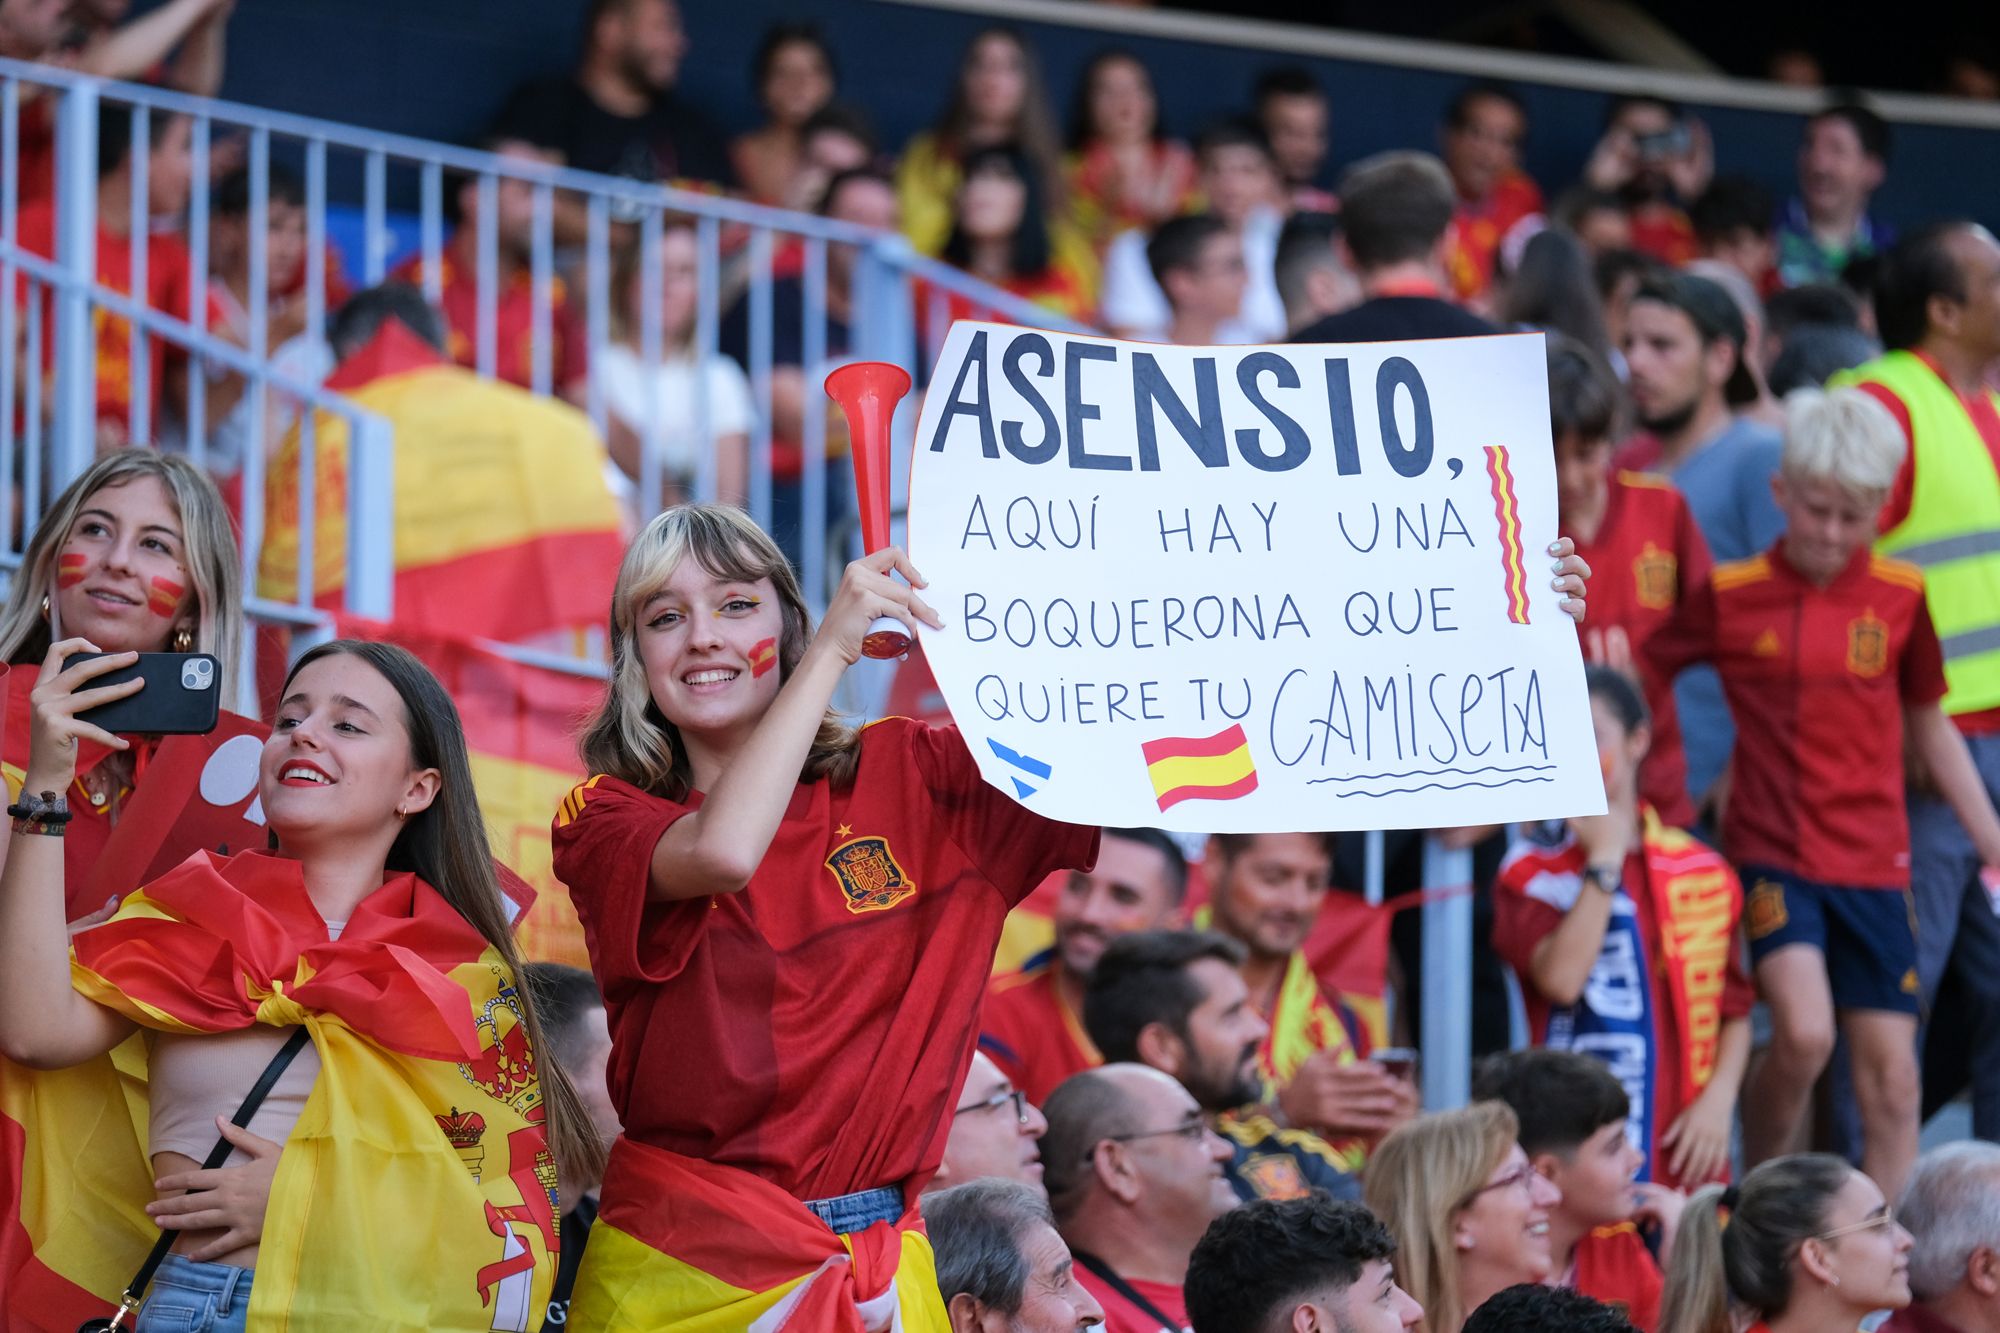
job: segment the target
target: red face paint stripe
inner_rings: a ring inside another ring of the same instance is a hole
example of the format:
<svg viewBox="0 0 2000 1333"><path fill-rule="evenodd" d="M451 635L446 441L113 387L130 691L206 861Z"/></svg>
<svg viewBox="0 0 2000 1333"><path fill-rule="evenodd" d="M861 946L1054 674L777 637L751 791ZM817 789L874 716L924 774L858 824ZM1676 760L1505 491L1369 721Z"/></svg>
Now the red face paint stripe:
<svg viewBox="0 0 2000 1333"><path fill-rule="evenodd" d="M778 660L775 638L767 638L752 647L749 657L752 668L753 679L759 678L777 666Z"/></svg>
<svg viewBox="0 0 2000 1333"><path fill-rule="evenodd" d="M148 608L156 615L169 618L178 608L185 590L184 586L163 577L154 577L148 597Z"/></svg>
<svg viewBox="0 0 2000 1333"><path fill-rule="evenodd" d="M85 553L62 553L58 559L58 568L57 587L65 589L75 586L85 579L89 558Z"/></svg>

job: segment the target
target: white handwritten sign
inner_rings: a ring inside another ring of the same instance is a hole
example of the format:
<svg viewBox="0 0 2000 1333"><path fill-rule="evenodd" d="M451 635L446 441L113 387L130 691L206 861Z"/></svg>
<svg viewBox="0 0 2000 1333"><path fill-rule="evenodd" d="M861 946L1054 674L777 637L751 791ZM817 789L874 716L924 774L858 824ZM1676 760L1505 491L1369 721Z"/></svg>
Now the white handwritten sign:
<svg viewBox="0 0 2000 1333"><path fill-rule="evenodd" d="M909 546L946 628L922 635L929 662L986 780L1031 808L1071 822L1237 832L1452 826L1602 812L1603 794L1575 629L1560 609L1546 549L1558 529L1541 336L1334 346L1172 348L961 321L950 332L926 398L913 451Z"/></svg>

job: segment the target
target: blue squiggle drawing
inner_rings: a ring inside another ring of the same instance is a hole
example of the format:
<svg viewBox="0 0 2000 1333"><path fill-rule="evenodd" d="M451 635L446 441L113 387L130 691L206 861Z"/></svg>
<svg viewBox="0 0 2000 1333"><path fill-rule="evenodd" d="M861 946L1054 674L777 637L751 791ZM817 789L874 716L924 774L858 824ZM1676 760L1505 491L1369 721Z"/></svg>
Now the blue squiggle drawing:
<svg viewBox="0 0 2000 1333"><path fill-rule="evenodd" d="M1358 774L1314 779L1314 783L1396 779L1421 776L1461 775L1466 776L1482 773L1553 772L1557 766L1549 764L1506 767L1488 765L1470 769L1446 768L1435 770L1414 770L1400 773Z"/></svg>
<svg viewBox="0 0 2000 1333"><path fill-rule="evenodd" d="M1397 788L1378 791L1338 791L1332 794L1340 798L1357 795L1382 796L1413 793L1428 789L1457 790L1469 787L1496 788L1512 785L1534 783L1550 783L1555 780L1550 777L1529 777L1525 778L1509 778L1496 782L1473 782L1450 784L1432 782L1409 788ZM1315 785L1339 779L1313 779L1309 785Z"/></svg>

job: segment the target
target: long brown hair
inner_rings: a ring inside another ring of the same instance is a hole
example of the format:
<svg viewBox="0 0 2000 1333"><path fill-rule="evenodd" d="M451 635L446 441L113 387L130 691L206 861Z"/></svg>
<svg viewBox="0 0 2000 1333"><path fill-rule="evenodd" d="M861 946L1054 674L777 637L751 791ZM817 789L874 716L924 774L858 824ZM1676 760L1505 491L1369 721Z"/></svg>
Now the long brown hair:
<svg viewBox="0 0 2000 1333"><path fill-rule="evenodd" d="M149 477L158 480L174 506L182 528L182 561L188 572L194 595L193 651L212 653L218 660L222 703L227 707L241 707L236 695L245 634L238 549L223 501L209 477L184 458L146 448L124 448L98 459L63 490L43 515L29 539L0 616L0 661L18 665L39 665L51 645L50 623L42 614L42 599L53 596L57 557L83 508L99 491Z"/></svg>
<svg viewBox="0 0 2000 1333"><path fill-rule="evenodd" d="M681 801L692 789L692 769L678 730L655 705L638 646L638 616L645 603L661 589L683 560L693 559L714 577L748 583L769 578L783 611L777 656L782 680L789 679L809 645L814 629L796 576L781 550L742 509L720 504L677 505L656 516L632 543L621 564L610 607L611 679L604 699L580 739L580 754L588 772L609 774L653 794ZM859 755L859 731L830 709L824 716L801 773L802 783L827 778L839 786L851 782Z"/></svg>
<svg viewBox="0 0 2000 1333"><path fill-rule="evenodd" d="M334 655L350 655L370 665L397 691L403 707L413 766L438 770L440 787L431 805L407 819L386 857L385 870L414 873L428 883L497 953L515 985L541 1085L549 1145L563 1174L571 1179L596 1179L601 1175L606 1151L565 1073L550 1055L533 992L524 975L525 963L506 912L482 816L476 801L462 722L450 694L416 656L392 644L338 639L305 652L287 675L286 687L307 664Z"/></svg>
<svg viewBox="0 0 2000 1333"><path fill-rule="evenodd" d="M974 145L967 142L972 123L972 109L966 89L967 76L981 46L990 39L1004 40L1017 50L1023 65L1023 99L1011 132L1007 137L1034 166L1045 207L1053 217L1061 213L1067 188L1061 167L1061 140L1036 53L1019 30L1003 25L982 29L964 48L951 99L933 130L939 150L955 161L962 161Z"/></svg>
<svg viewBox="0 0 2000 1333"><path fill-rule="evenodd" d="M1365 1202L1388 1226L1398 1242L1393 1264L1398 1283L1424 1307L1423 1328L1430 1333L1458 1333L1469 1313L1463 1308L1458 1290L1458 1255L1453 1236L1453 1219L1511 1152L1520 1132L1517 1117L1503 1102L1483 1101L1452 1111L1423 1116L1392 1132L1372 1154L1365 1177Z"/></svg>

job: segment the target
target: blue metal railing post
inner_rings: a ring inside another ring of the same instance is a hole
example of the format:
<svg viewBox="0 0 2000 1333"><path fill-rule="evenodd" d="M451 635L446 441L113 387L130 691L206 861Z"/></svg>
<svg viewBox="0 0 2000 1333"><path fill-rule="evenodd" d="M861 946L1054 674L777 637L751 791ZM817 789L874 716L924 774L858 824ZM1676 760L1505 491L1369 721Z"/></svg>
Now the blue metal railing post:
<svg viewBox="0 0 2000 1333"><path fill-rule="evenodd" d="M1449 849L1434 835L1426 835L1423 852L1422 967L1424 994L1421 1035L1423 1098L1426 1110L1451 1109L1465 1104L1470 1093L1473 941L1472 849Z"/></svg>
<svg viewBox="0 0 2000 1333"><path fill-rule="evenodd" d="M915 376L915 323L909 276L903 265L913 252L902 236L884 235L857 256L854 303L859 319L854 350L860 358L896 364ZM891 509L898 514L907 509L910 458L903 445L906 435L897 422L913 422L918 400L914 393L902 401L892 426Z"/></svg>
<svg viewBox="0 0 2000 1333"><path fill-rule="evenodd" d="M55 289L54 378L52 409L54 475L50 478L52 490L59 490L85 468L95 449L96 350L91 291L96 279L98 86L95 80L79 80L63 93L57 115L55 167L57 244L56 261L68 280ZM28 374L40 376L42 367L31 363Z"/></svg>
<svg viewBox="0 0 2000 1333"><path fill-rule="evenodd" d="M346 603L349 613L385 622L393 615L394 587L394 442L392 425L385 417L362 411L349 420Z"/></svg>

